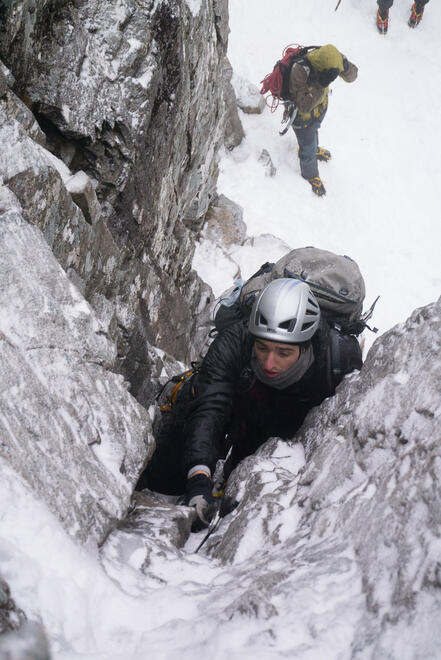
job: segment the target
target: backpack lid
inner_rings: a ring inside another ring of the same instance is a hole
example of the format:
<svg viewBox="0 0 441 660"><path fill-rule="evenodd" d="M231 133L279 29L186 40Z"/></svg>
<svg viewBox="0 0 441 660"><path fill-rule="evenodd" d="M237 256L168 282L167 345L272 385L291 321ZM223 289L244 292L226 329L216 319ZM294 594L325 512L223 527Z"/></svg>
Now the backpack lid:
<svg viewBox="0 0 441 660"><path fill-rule="evenodd" d="M348 329L361 318L363 303L365 296L365 283L359 268L355 261L349 257L312 247L293 249L276 262L272 270L251 278L244 284L240 294L241 303L250 305L250 299L255 297L271 280L289 277L301 280L308 284L316 298L325 317L329 322L339 324L349 332L356 332Z"/></svg>

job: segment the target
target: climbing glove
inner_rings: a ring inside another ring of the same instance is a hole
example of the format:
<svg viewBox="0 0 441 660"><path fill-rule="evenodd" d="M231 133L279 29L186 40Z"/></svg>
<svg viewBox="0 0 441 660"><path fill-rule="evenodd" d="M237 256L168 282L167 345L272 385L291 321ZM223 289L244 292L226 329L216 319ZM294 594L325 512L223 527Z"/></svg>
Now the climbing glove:
<svg viewBox="0 0 441 660"><path fill-rule="evenodd" d="M318 82L321 86L326 87L332 82L336 79L340 72L338 68L329 68L331 69L326 69L318 72L317 77Z"/></svg>
<svg viewBox="0 0 441 660"><path fill-rule="evenodd" d="M187 480L185 494L182 503L186 506L194 507L197 514L197 518L192 526L192 532L200 531L208 526L216 511L216 502L212 494L212 480L207 476L202 474L198 474Z"/></svg>

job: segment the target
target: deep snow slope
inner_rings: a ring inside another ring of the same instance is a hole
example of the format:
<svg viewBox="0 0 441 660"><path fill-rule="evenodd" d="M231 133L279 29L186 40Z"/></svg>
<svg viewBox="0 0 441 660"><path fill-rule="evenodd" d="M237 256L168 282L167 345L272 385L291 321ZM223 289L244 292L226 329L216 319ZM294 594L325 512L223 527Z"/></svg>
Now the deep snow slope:
<svg viewBox="0 0 441 660"><path fill-rule="evenodd" d="M262 116L240 114L247 136L242 145L222 158L218 190L243 206L249 236L271 233L292 247L311 245L350 255L357 260L366 278L368 304L381 295L374 319L381 333L403 319L416 307L437 299L441 288L439 200L441 177L439 110L441 103L440 29L441 5L434 1L427 5L422 23L414 31L407 27L411 0L396 0L392 9L389 33L385 36L379 35L375 26L376 2L363 0L343 0L338 10L334 12L336 2L278 0L269 6L267 0L230 0L230 27L229 55L235 74L257 85L280 57L282 48L291 43L310 45L333 43L360 68L358 79L350 85L338 78L332 86L329 108L320 133L321 145L332 151L332 162L319 166L327 191L326 198L315 198L306 182L300 177L295 135L291 132L282 138L278 135L282 109L273 114L267 108ZM267 239L259 249L244 248L235 251L234 257L242 269L242 277L248 277L264 261L280 257L280 243ZM211 283L217 291L230 285L231 271L219 269L211 275ZM267 149L277 169L276 177L269 178L258 158L262 149Z"/></svg>

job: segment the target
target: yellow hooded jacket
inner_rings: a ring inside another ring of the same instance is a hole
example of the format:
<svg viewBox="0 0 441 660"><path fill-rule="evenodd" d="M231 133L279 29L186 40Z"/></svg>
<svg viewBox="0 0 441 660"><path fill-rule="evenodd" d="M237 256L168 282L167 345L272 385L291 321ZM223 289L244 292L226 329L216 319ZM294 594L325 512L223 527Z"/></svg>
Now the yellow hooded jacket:
<svg viewBox="0 0 441 660"><path fill-rule="evenodd" d="M309 70L308 66L298 62L291 69L289 88L290 96L296 105L298 110L297 116L307 124L314 117L319 117L327 107L328 101L328 87L323 87L317 82L312 82L308 85ZM310 52L305 57L313 69L318 72L330 69L338 69L340 77L347 82L352 82L357 78L358 70L356 66L345 59L335 46L328 44ZM347 63L345 69L344 58Z"/></svg>

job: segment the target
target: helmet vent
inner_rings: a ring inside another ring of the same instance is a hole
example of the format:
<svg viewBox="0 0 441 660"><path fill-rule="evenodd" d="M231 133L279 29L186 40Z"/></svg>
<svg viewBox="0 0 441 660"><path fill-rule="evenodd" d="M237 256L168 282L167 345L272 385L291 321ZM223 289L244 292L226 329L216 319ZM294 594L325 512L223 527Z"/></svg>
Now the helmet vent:
<svg viewBox="0 0 441 660"><path fill-rule="evenodd" d="M279 328L289 331L293 331L292 330L295 325L296 321L296 319L292 319L283 322L278 325Z"/></svg>
<svg viewBox="0 0 441 660"><path fill-rule="evenodd" d="M259 323L262 325L268 326L268 322L266 318L261 314L260 315Z"/></svg>

